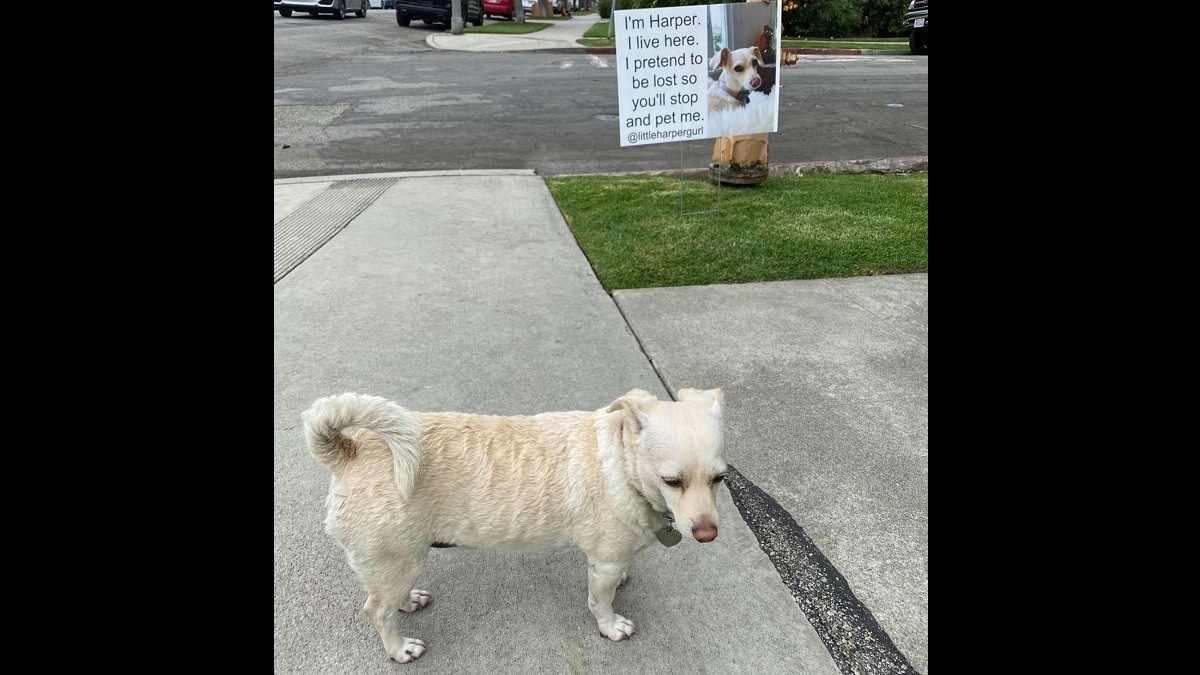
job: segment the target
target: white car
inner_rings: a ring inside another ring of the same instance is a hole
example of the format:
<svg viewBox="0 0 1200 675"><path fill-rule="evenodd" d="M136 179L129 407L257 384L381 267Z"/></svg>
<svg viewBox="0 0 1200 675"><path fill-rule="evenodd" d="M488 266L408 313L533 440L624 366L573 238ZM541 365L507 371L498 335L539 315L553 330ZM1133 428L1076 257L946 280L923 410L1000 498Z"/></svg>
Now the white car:
<svg viewBox="0 0 1200 675"><path fill-rule="evenodd" d="M282 17L290 17L294 11L301 12L308 12L312 17L322 13L333 15L335 19L345 19L348 12L353 11L357 17L364 18L371 4L368 0L274 0L274 8Z"/></svg>

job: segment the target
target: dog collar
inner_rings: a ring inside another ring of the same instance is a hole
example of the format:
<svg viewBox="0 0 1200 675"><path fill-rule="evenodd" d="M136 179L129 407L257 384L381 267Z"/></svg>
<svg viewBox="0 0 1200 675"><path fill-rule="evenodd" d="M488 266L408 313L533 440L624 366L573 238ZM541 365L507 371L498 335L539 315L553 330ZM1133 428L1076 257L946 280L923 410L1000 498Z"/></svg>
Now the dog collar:
<svg viewBox="0 0 1200 675"><path fill-rule="evenodd" d="M667 547L671 547L679 543L682 539L682 534L673 528L675 521L675 517L669 510L665 511L661 511L657 510L647 497L631 481L630 486L634 491L645 503L652 512L664 516L667 520L667 525L654 531L655 536L661 544Z"/></svg>
<svg viewBox="0 0 1200 675"><path fill-rule="evenodd" d="M749 98L749 91L744 89L735 92L722 84L722 87L727 94L744 105L748 104Z"/></svg>
<svg viewBox="0 0 1200 675"><path fill-rule="evenodd" d="M650 507L653 512L658 513L667 519L667 523L664 527L657 529L654 533L659 542L666 547L671 547L678 544L682 539L682 534L673 527L675 520L674 514L669 511L657 511L645 496L641 495Z"/></svg>
<svg viewBox="0 0 1200 675"><path fill-rule="evenodd" d="M653 504L638 487L631 482L628 484L633 490L635 494L637 494L651 511L667 518L669 523L674 523L674 516L669 510L665 511L661 511L655 508Z"/></svg>

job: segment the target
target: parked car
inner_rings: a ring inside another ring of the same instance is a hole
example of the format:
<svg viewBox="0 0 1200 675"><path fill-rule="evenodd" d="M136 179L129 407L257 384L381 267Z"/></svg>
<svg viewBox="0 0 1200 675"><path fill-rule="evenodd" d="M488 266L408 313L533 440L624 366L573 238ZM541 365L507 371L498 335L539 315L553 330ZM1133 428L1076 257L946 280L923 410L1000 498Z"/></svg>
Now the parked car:
<svg viewBox="0 0 1200 675"><path fill-rule="evenodd" d="M369 0L369 4L370 8L379 9L384 9L385 7L383 0Z"/></svg>
<svg viewBox="0 0 1200 675"><path fill-rule="evenodd" d="M395 6L397 23L401 26L408 26L412 19L421 19L426 23L443 23L449 26L452 18L451 0L395 0ZM477 26L482 26L484 13L481 0L460 0L462 7L462 15L465 21Z"/></svg>
<svg viewBox="0 0 1200 675"><path fill-rule="evenodd" d="M522 0L524 11L527 18L532 16L533 8L536 0ZM548 0L551 6L552 12L555 14L561 14L561 10L559 4L559 0ZM579 8L579 4L576 0L572 0L568 5L570 11L574 11Z"/></svg>
<svg viewBox="0 0 1200 675"><path fill-rule="evenodd" d="M331 14L337 19L345 19L348 11L353 11L358 18L365 18L370 5L368 0L274 0L274 8L282 17L290 17L294 11L303 11L315 16L322 13Z"/></svg>
<svg viewBox="0 0 1200 675"><path fill-rule="evenodd" d="M394 0L383 0L383 9L394 9Z"/></svg>
<svg viewBox="0 0 1200 675"><path fill-rule="evenodd" d="M911 29L909 40L910 51L914 54L927 54L928 10L928 0L910 0L904 22L904 28Z"/></svg>
<svg viewBox="0 0 1200 675"><path fill-rule="evenodd" d="M489 17L496 16L506 18L510 20L514 18L514 0L482 0L483 9L485 16Z"/></svg>

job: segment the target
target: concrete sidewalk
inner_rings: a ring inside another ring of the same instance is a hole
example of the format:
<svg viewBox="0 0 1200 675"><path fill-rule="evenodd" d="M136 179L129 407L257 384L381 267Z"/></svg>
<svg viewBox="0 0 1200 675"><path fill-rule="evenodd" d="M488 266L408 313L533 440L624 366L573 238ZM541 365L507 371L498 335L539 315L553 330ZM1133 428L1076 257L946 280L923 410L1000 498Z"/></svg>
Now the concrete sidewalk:
<svg viewBox="0 0 1200 675"><path fill-rule="evenodd" d="M670 389L718 384L725 388L730 462L792 515L917 670L928 675L928 282L926 274L615 291L612 295Z"/></svg>
<svg viewBox="0 0 1200 675"><path fill-rule="evenodd" d="M552 24L547 28L537 32L519 35L481 34L464 33L463 35L454 35L448 32L432 34L426 37L426 43L431 47L445 50L487 52L500 52L538 50L548 50L578 52L583 52L588 49L576 41L595 23L602 20L597 12L589 15L575 16L567 20L543 21ZM540 19L527 17L528 21L536 22Z"/></svg>
<svg viewBox="0 0 1200 675"><path fill-rule="evenodd" d="M730 672L838 674L838 667L723 488L720 492L721 535L713 544L650 548L634 561L631 583L617 593L616 609L636 622L639 632L628 642L613 643L599 635L587 606L584 556L575 550L533 554L456 550L433 550L419 585L435 597L429 608L404 618L407 634L425 640L429 651L415 664L400 666L388 660L362 608L365 597L337 544L323 533L323 505L331 474L306 454L298 415L320 396L349 390L385 396L413 409L513 414L601 407L635 386L668 396L611 298L602 290L541 179L529 172L460 172L275 180L276 272L274 311L274 664L275 672L436 673Z"/></svg>

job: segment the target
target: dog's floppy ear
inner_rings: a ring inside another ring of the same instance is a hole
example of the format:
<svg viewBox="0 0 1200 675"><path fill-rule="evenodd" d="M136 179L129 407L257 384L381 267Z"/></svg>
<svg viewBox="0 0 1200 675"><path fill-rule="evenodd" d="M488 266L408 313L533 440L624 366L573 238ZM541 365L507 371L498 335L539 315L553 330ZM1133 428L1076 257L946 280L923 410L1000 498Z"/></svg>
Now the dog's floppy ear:
<svg viewBox="0 0 1200 675"><path fill-rule="evenodd" d="M722 48L720 52L714 53L709 62L709 70L715 70L719 68L724 67L729 63L730 57L730 52L728 48Z"/></svg>
<svg viewBox="0 0 1200 675"><path fill-rule="evenodd" d="M646 422L646 407L659 400L647 391L635 388L613 402L605 411L611 413L626 410L630 413L636 432L640 433Z"/></svg>
<svg viewBox="0 0 1200 675"><path fill-rule="evenodd" d="M724 394L722 389L718 388L707 390L702 390L691 388L679 389L677 396L679 401L693 401L701 403L707 406L713 415L719 418L723 416L724 398Z"/></svg>
<svg viewBox="0 0 1200 675"><path fill-rule="evenodd" d="M753 55L757 58L760 65L762 65L764 59L763 58L757 46L752 48Z"/></svg>

